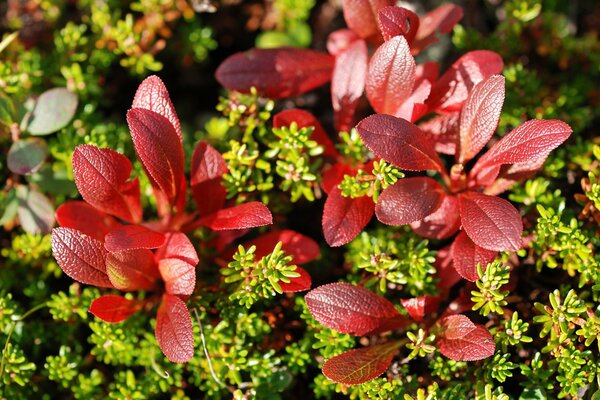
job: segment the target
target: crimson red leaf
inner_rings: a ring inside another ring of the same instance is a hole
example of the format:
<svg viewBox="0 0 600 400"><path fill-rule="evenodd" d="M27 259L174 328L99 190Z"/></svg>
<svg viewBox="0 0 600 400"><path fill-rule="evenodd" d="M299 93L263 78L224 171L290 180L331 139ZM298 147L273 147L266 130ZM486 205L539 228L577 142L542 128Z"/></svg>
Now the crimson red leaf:
<svg viewBox="0 0 600 400"><path fill-rule="evenodd" d="M436 82L431 90L431 94L427 100L427 105L433 110L440 112L452 112L459 111L467 97L471 89L479 82L492 75L501 73L503 66L502 58L496 53L484 50L475 50L467 53L457 60Z"/></svg>
<svg viewBox="0 0 600 400"><path fill-rule="evenodd" d="M322 325L340 332L357 336L362 336L399 328L406 325L406 318L401 315L388 300L362 287L346 283L331 283L311 290L305 297L306 303L313 317Z"/></svg>
<svg viewBox="0 0 600 400"><path fill-rule="evenodd" d="M165 283L165 289L168 294L183 296L190 296L194 291L196 283L196 273L194 266L186 262L176 258L164 258L159 261L158 267L163 280Z"/></svg>
<svg viewBox="0 0 600 400"><path fill-rule="evenodd" d="M470 281L476 281L479 277L477 271L477 264L481 264L485 272L487 265L495 259L497 252L478 247L463 230L455 239L452 245L451 249L453 265L457 272L464 278Z"/></svg>
<svg viewBox="0 0 600 400"><path fill-rule="evenodd" d="M495 350L495 343L488 329L481 325L475 324L467 317L463 315L451 315L440 320L440 325L446 330L439 336L437 341L440 352L445 356L456 361L475 361L487 358L493 355Z"/></svg>
<svg viewBox="0 0 600 400"><path fill-rule="evenodd" d="M470 172L470 179L476 179L478 184L486 186L491 184L498 175L501 166L505 164L519 164L514 167L522 172L534 170L540 167L551 151L564 142L573 131L568 124L558 120L530 120L516 128L500 140L487 152L481 157Z"/></svg>
<svg viewBox="0 0 600 400"><path fill-rule="evenodd" d="M184 173L184 160L182 144L172 124L163 116L155 112L135 107L127 112L127 120L136 152L155 190L160 191L167 199L170 205L175 205L185 180Z"/></svg>
<svg viewBox="0 0 600 400"><path fill-rule="evenodd" d="M89 311L94 315L106 322L113 323L121 322L127 319L141 308L141 304L135 300L130 300L118 295L105 295L96 299L91 303Z"/></svg>
<svg viewBox="0 0 600 400"><path fill-rule="evenodd" d="M200 142L196 147L192 156L191 171L191 186L193 196L198 208L199 215L208 215L219 210L224 206L226 195L226 188L221 184L222 180L222 175L228 172L227 164L220 153L206 142Z"/></svg>
<svg viewBox="0 0 600 400"><path fill-rule="evenodd" d="M357 40L351 44L348 49L336 57L335 65L332 78L331 89L332 104L335 114L335 126L338 131L348 131L352 128L355 111L364 90L367 73L368 52L365 40Z"/></svg>
<svg viewBox="0 0 600 400"><path fill-rule="evenodd" d="M401 106L408 98L412 92L415 82L415 73L416 65L405 38L401 36L396 36L383 44L377 49L370 60L365 89L367 97L376 112L384 114L396 115Z"/></svg>
<svg viewBox="0 0 600 400"><path fill-rule="evenodd" d="M165 235L161 233L151 230L140 225L121 225L111 230L105 237L105 247L108 252L117 252L125 250L140 249L152 249L157 248L163 245L165 241Z"/></svg>
<svg viewBox="0 0 600 400"><path fill-rule="evenodd" d="M446 292L457 283L462 280L460 276L452 266L451 247L452 246L448 245L438 251L434 265L436 272L436 276L439 280L437 286L442 293Z"/></svg>
<svg viewBox="0 0 600 400"><path fill-rule="evenodd" d="M112 217L97 210L93 207L82 201L70 201L60 205L56 211L56 217L58 224L64 227L75 229L99 241L104 241L104 237L110 230L118 225L117 221Z"/></svg>
<svg viewBox="0 0 600 400"><path fill-rule="evenodd" d="M328 37L326 46L329 53L334 56L337 56L344 52L354 41L360 39L358 35L353 31L349 29L340 29L330 33Z"/></svg>
<svg viewBox="0 0 600 400"><path fill-rule="evenodd" d="M331 79L334 63L334 58L328 54L306 49L290 48L281 48L277 49L253 49L244 53L237 53L227 58L218 68L216 72L216 78L222 86L228 89L248 93L251 87L256 87L260 94L275 99L299 95L316 88L326 83Z"/></svg>
<svg viewBox="0 0 600 400"><path fill-rule="evenodd" d="M378 14L378 25L383 37L386 41L396 36L401 35L405 37L407 42L410 43L414 39L419 27L419 17L414 13L406 8L394 6L390 6L379 9Z"/></svg>
<svg viewBox="0 0 600 400"><path fill-rule="evenodd" d="M392 225L402 225L421 220L428 216L438 209L442 202L444 197L444 188L434 179L427 177L414 177L401 179L394 184L385 189L381 194L377 203L375 211L378 220L385 224Z"/></svg>
<svg viewBox="0 0 600 400"><path fill-rule="evenodd" d="M155 288L157 279L160 277L152 252L147 249L135 249L117 252L109 253L106 259L106 270L111 283L116 288L125 291L150 290Z"/></svg>
<svg viewBox="0 0 600 400"><path fill-rule="evenodd" d="M173 126L181 141L182 139L182 133L179 119L169 96L169 94L163 82L158 76L152 75L142 81L137 90L133 101L132 108L139 108L149 110L159 114L166 118Z"/></svg>
<svg viewBox="0 0 600 400"><path fill-rule="evenodd" d="M346 197L342 196L340 188L335 187L330 192L325 203L322 219L322 225L325 238L328 244L333 247L341 246L348 243L355 238L370 220L373 215L375 206L371 198L366 196L355 198Z"/></svg>
<svg viewBox="0 0 600 400"><path fill-rule="evenodd" d="M311 287L312 281L309 273L301 267L297 267L295 271L301 275L299 277L291 278L289 283L287 283L280 281L279 284L284 293L290 293L304 291L309 290Z"/></svg>
<svg viewBox="0 0 600 400"><path fill-rule="evenodd" d="M390 115L376 114L364 119L357 125L357 129L365 145L378 156L400 168L408 170L419 171L427 170L444 171L443 163L433 149L433 145L420 130L417 126L405 120Z"/></svg>
<svg viewBox="0 0 600 400"><path fill-rule="evenodd" d="M406 299L402 299L401 302L402 306L405 308L409 315L413 320L417 322L421 322L426 315L429 315L435 311L441 300L437 297L427 296L421 296L416 298Z"/></svg>
<svg viewBox="0 0 600 400"><path fill-rule="evenodd" d="M196 250L186 235L180 232L170 232L165 235L166 239L162 247L158 248L155 253L155 260L159 261L164 258L177 258L193 266L198 265L199 259Z"/></svg>
<svg viewBox="0 0 600 400"><path fill-rule="evenodd" d="M171 362L180 363L184 363L188 361L193 357L194 349L192 322L187 308L184 302L176 296L164 294L161 304L157 311L155 335L159 345L163 353Z"/></svg>
<svg viewBox="0 0 600 400"><path fill-rule="evenodd" d="M401 344L397 341L384 344L350 350L332 358L326 361L322 369L323 374L329 379L337 383L348 385L355 385L364 383L373 379L384 373L391 363Z"/></svg>
<svg viewBox="0 0 600 400"><path fill-rule="evenodd" d="M522 245L522 236L523 226L521 216L512 204L506 200L497 197L469 191L459 195L459 207L462 226L469 238L477 245L485 249L497 251L518 251Z"/></svg>
<svg viewBox="0 0 600 400"><path fill-rule="evenodd" d="M444 239L453 235L460 227L460 216L458 208L458 202L455 196L447 195L443 197L441 204L437 210L423 219L410 224L414 232L423 237L434 239Z"/></svg>
<svg viewBox="0 0 600 400"><path fill-rule="evenodd" d="M132 168L130 161L124 156L110 149L103 149L88 145L78 145L75 150L72 159L74 179L80 193L86 202L97 209L132 223L140 223L142 216L139 183L137 179L128 181Z"/></svg>
<svg viewBox="0 0 600 400"><path fill-rule="evenodd" d="M52 229L52 249L54 257L61 268L69 277L82 283L102 287L113 287L107 275L105 262L107 254L102 242L94 239L74 229L61 227Z"/></svg>
<svg viewBox="0 0 600 400"><path fill-rule="evenodd" d="M460 114L459 135L459 151L457 155L457 162L463 164L467 162L475 156L486 144L490 140L496 129L499 121L505 94L505 80L503 76L499 75L493 75L478 83L469 94Z"/></svg>
<svg viewBox="0 0 600 400"><path fill-rule="evenodd" d="M426 134L431 137L435 144L435 151L442 154L455 155L456 149L460 112L453 112L436 116L417 126Z"/></svg>
<svg viewBox="0 0 600 400"><path fill-rule="evenodd" d="M202 224L214 230L245 229L272 224L272 216L270 211L263 203L257 202L251 202L239 205L230 208L222 209L206 217L201 220Z"/></svg>
<svg viewBox="0 0 600 400"><path fill-rule="evenodd" d="M336 163L328 169L324 170L322 176L321 185L324 191L328 194L338 185L341 183L345 175L355 176L358 170L349 164Z"/></svg>
<svg viewBox="0 0 600 400"><path fill-rule="evenodd" d="M395 1L391 0L342 0L342 5L344 18L348 27L362 38L366 39L378 35L378 27L377 20L378 10L384 7L394 5Z"/></svg>
<svg viewBox="0 0 600 400"><path fill-rule="evenodd" d="M427 47L440 41L435 33L438 31L443 34L451 32L453 28L463 17L463 11L460 6L453 4L444 4L424 15L421 19L419 27L415 40L410 44L413 50L413 54L417 54Z"/></svg>
<svg viewBox="0 0 600 400"><path fill-rule="evenodd" d="M256 246L255 255L257 260L271 253L278 242L282 242L282 249L289 255L293 256L293 263L300 265L313 260L318 257L320 252L318 244L310 238L297 232L290 230L274 231L258 237L246 243L244 247Z"/></svg>
<svg viewBox="0 0 600 400"><path fill-rule="evenodd" d="M279 128L284 126L288 127L295 121L299 128L310 127L314 127L314 130L311 135L311 139L316 141L325 148L323 154L335 158L339 155L333 143L320 123L314 115L307 111L295 108L294 108L281 111L273 116L273 126Z"/></svg>

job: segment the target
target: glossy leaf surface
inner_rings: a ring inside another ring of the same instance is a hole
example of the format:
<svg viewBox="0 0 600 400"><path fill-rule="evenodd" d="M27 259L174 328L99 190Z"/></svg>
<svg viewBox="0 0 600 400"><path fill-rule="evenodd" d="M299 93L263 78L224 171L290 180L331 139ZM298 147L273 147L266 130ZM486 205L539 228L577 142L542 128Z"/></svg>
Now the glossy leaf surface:
<svg viewBox="0 0 600 400"><path fill-rule="evenodd" d="M97 210L88 204L82 201L69 201L61 205L56 211L56 217L57 221L60 226L75 229L99 241L104 241L104 237L110 230L118 225L114 218Z"/></svg>
<svg viewBox="0 0 600 400"><path fill-rule="evenodd" d="M190 296L194 291L196 283L196 278L195 267L186 262L176 258L164 258L159 261L158 266L160 273L165 284L165 289L168 294L183 296Z"/></svg>
<svg viewBox="0 0 600 400"><path fill-rule="evenodd" d="M344 18L348 27L362 38L366 39L378 35L378 21L377 23L378 10L384 7L394 5L394 0L342 0L342 6Z"/></svg>
<svg viewBox="0 0 600 400"><path fill-rule="evenodd" d="M180 363L184 363L188 361L193 357L194 351L194 346L192 324L188 309L183 301L176 296L165 294L159 307L157 312L155 334L159 345L162 351L171 362Z"/></svg>
<svg viewBox="0 0 600 400"><path fill-rule="evenodd" d="M340 189L336 187L330 191L325 204L322 219L322 226L325 239L330 246L335 247L341 246L349 242L357 236L370 220L373 215L375 206L371 198L367 197L352 198L342 196Z"/></svg>
<svg viewBox="0 0 600 400"><path fill-rule="evenodd" d="M429 315L435 311L439 303L439 298L428 296L414 297L416 298L404 299L400 300L401 304L405 308L409 315L414 321L418 322L422 321L425 317Z"/></svg>
<svg viewBox="0 0 600 400"><path fill-rule="evenodd" d="M161 115L167 119L173 126L180 139L182 139L182 135L180 122L167 90L161 79L157 75L153 75L146 78L138 87L132 104L132 108L139 108L149 110Z"/></svg>
<svg viewBox="0 0 600 400"><path fill-rule="evenodd" d="M204 216L220 210L224 206L226 195L226 188L221 185L222 179L222 175L228 172L227 164L220 153L206 142L200 142L196 147L192 156L191 173L191 183L192 193L200 214Z"/></svg>
<svg viewBox="0 0 600 400"><path fill-rule="evenodd" d="M106 322L112 323L116 323L124 321L140 309L141 307L138 301L134 300L130 300L118 295L105 295L96 299L91 303L89 311L94 315Z"/></svg>
<svg viewBox="0 0 600 400"><path fill-rule="evenodd" d="M155 288L157 279L160 277L152 252L146 249L136 249L109 253L106 259L106 270L111 283L116 288L125 291L150 290Z"/></svg>
<svg viewBox="0 0 600 400"><path fill-rule="evenodd" d="M414 12L402 7L390 6L379 9L378 14L378 25L384 39L387 41L396 36L404 36L407 42L410 44L417 32L419 25L419 17Z"/></svg>
<svg viewBox="0 0 600 400"><path fill-rule="evenodd" d="M165 241L163 245L155 251L155 260L160 260L164 258L177 258L193 266L198 265L199 259L196 250L190 240L184 233L178 232L170 232L165 234Z"/></svg>
<svg viewBox="0 0 600 400"><path fill-rule="evenodd" d="M453 265L457 272L464 278L473 282L480 278L479 277L477 271L477 265L478 263L482 265L484 272L488 264L496 258L497 252L492 250L487 250L476 245L468 236L465 232L461 232L455 239L451 248Z"/></svg>
<svg viewBox="0 0 600 400"><path fill-rule="evenodd" d="M312 284L312 280L310 274L304 269L298 266L294 272L295 272L301 275L297 277L289 278L291 282L287 283L280 281L278 282L281 288L284 293L292 293L310 290Z"/></svg>
<svg viewBox="0 0 600 400"><path fill-rule="evenodd" d="M414 54L418 53L429 46L438 42L437 32L443 34L451 32L453 28L463 17L463 11L460 6L453 4L444 4L431 11L421 18L419 26L415 39L411 44Z"/></svg>
<svg viewBox="0 0 600 400"><path fill-rule="evenodd" d="M203 224L208 227L214 230L245 229L272 224L272 216L270 211L263 203L257 202L251 202L220 210L208 216L203 219Z"/></svg>
<svg viewBox="0 0 600 400"><path fill-rule="evenodd" d="M385 189L381 194L378 200L375 211L379 221L388 225L403 225L423 219L438 209L445 195L444 188L434 179L427 177L413 177L401 179L393 185Z"/></svg>
<svg viewBox="0 0 600 400"><path fill-rule="evenodd" d="M443 335L439 336L437 342L439 350L444 356L457 361L475 361L487 358L493 355L495 350L495 343L491 334L484 326L473 323L470 319L463 315L451 315L440 320L440 324L444 329Z"/></svg>
<svg viewBox="0 0 600 400"><path fill-rule="evenodd" d="M458 206L458 201L455 196L447 195L444 196L438 209L434 212L423 219L410 224L414 232L423 237L434 239L444 239L453 235L460 227L460 216Z"/></svg>
<svg viewBox="0 0 600 400"><path fill-rule="evenodd" d="M151 230L140 225L122 225L112 229L105 237L105 247L108 252L115 252L136 249L152 249L157 248L163 245L165 241L165 237L164 234Z"/></svg>

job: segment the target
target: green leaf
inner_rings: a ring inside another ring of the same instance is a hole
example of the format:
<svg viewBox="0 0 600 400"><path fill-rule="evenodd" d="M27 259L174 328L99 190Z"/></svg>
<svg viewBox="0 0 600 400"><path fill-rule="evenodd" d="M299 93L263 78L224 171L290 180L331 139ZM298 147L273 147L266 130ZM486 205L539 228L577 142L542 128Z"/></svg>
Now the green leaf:
<svg viewBox="0 0 600 400"><path fill-rule="evenodd" d="M18 205L18 201L16 195L16 190L10 190L7 195L7 196L3 205L5 208L3 215L0 218L0 226L8 224L14 220L17 215Z"/></svg>
<svg viewBox="0 0 600 400"><path fill-rule="evenodd" d="M10 98L4 94L0 92L0 124L4 125L9 126L14 122L15 108L14 104Z"/></svg>
<svg viewBox="0 0 600 400"><path fill-rule="evenodd" d="M19 221L22 227L27 233L38 234L46 234L50 232L54 222L54 209L52 204L48 198L41 193L31 190L28 186L21 185L17 187L18 213Z"/></svg>
<svg viewBox="0 0 600 400"><path fill-rule="evenodd" d="M7 167L13 172L20 175L29 175L37 171L43 164L48 154L46 142L41 139L37 138L27 138L13 143L7 155Z"/></svg>
<svg viewBox="0 0 600 400"><path fill-rule="evenodd" d="M283 32L273 31L269 31L259 34L256 40L256 47L261 48L268 48L291 47L299 47L293 37L288 34Z"/></svg>
<svg viewBox="0 0 600 400"><path fill-rule="evenodd" d="M38 99L27 122L26 130L33 135L46 135L57 131L66 126L73 117L77 108L78 100L77 96L65 88L53 88L41 94Z"/></svg>
<svg viewBox="0 0 600 400"><path fill-rule="evenodd" d="M544 390L540 387L535 387L531 388L525 388L519 398L519 400L547 400L547 397Z"/></svg>

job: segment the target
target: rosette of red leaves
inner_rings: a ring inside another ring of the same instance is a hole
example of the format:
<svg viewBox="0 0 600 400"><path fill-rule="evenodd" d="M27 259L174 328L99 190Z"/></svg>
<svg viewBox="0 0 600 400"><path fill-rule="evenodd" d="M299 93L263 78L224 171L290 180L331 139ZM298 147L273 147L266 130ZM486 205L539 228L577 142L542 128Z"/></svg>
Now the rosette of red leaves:
<svg viewBox="0 0 600 400"><path fill-rule="evenodd" d="M187 189L180 123L165 86L158 77L152 76L143 81L136 93L131 110L126 115L137 155L152 186L158 210L158 219L143 223L139 179L130 179L132 164L126 157L112 150L88 145L77 146L73 155L73 170L76 185L84 201L67 202L57 210L57 221L62 226L52 231L52 247L54 256L62 270L70 277L82 283L126 292L142 290L153 293L144 300L133 300L112 294L102 296L92 303L90 311L99 318L112 323L123 321L137 311L158 304L155 334L161 350L172 362L187 362L193 355L192 321L185 302L193 293L196 283L196 266L199 261L195 248L184 233L201 225L214 230L244 229L272 223L272 215L264 204L256 202L225 208L225 188L220 185L222 175L228 170L220 153L206 143L199 143L194 152L191 171L191 187L198 211L190 214L186 212Z"/></svg>

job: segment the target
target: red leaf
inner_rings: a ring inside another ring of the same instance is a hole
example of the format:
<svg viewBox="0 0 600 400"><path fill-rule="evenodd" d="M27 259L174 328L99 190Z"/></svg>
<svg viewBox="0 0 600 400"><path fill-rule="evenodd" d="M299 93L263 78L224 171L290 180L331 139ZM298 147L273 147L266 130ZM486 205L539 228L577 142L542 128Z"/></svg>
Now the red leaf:
<svg viewBox="0 0 600 400"><path fill-rule="evenodd" d="M573 131L568 124L558 120L530 120L521 125L505 136L480 158L471 171L468 178L477 180L478 184L485 186L490 185L498 175L501 166L505 164L514 164L521 172L535 170L540 167L551 151L564 142Z"/></svg>
<svg viewBox="0 0 600 400"><path fill-rule="evenodd" d="M396 36L383 44L377 49L370 60L365 89L367 97L376 112L384 114L396 115L402 105L412 93L415 82L415 75L416 65L405 38L401 36Z"/></svg>
<svg viewBox="0 0 600 400"><path fill-rule="evenodd" d="M460 227L460 216L458 208L458 202L455 196L445 195L438 209L433 213L421 220L410 224L414 232L423 237L434 239L444 239L453 235Z"/></svg>
<svg viewBox="0 0 600 400"><path fill-rule="evenodd" d="M106 259L106 270L111 283L118 289L124 291L151 290L156 287L156 282L160 276L152 252L146 249L136 249L109 253Z"/></svg>
<svg viewBox="0 0 600 400"><path fill-rule="evenodd" d="M222 209L206 217L201 220L202 224L214 230L245 229L272 224L272 216L270 211L263 203L257 202L251 202L239 205L230 208Z"/></svg>
<svg viewBox="0 0 600 400"><path fill-rule="evenodd" d="M458 112L467 98L470 91L477 83L492 75L501 73L503 66L502 58L496 53L484 50L475 50L467 53L457 60L439 79L434 85L426 104L433 110L440 112Z"/></svg>
<svg viewBox="0 0 600 400"><path fill-rule="evenodd" d="M162 247L158 248L155 253L155 260L159 261L165 258L177 258L193 266L197 265L199 261L197 253L193 245L185 234L180 232L170 232L165 234L165 242Z"/></svg>
<svg viewBox="0 0 600 400"><path fill-rule="evenodd" d="M373 379L384 373L391 363L400 346L399 342L392 342L384 344L350 350L332 358L326 361L322 369L323 374L329 379L337 383L348 385L355 385L364 383Z"/></svg>
<svg viewBox="0 0 600 400"><path fill-rule="evenodd" d="M439 336L437 341L440 352L445 356L456 361L475 361L487 358L493 355L495 350L495 344L492 336L488 330L482 325L475 324L464 315L454 315L443 318L440 322L441 326L446 330Z"/></svg>
<svg viewBox="0 0 600 400"><path fill-rule="evenodd" d="M469 238L477 245L485 249L497 251L518 251L522 245L522 236L523 226L521 216L511 203L506 200L496 197L469 191L459 195L459 207L462 226Z"/></svg>
<svg viewBox="0 0 600 400"><path fill-rule="evenodd" d="M388 300L364 288L346 283L332 283L313 289L305 296L305 300L311 314L318 322L327 327L343 333L359 336L368 335L395 329L405 326L407 322L406 318L401 315Z"/></svg>
<svg viewBox="0 0 600 400"><path fill-rule="evenodd" d="M436 276L439 280L437 286L442 293L446 292L457 283L462 280L460 276L453 267L451 252L451 246L448 245L438 251L434 265L436 272Z"/></svg>
<svg viewBox="0 0 600 400"><path fill-rule="evenodd" d="M463 17L463 11L461 7L454 4L444 4L424 15L421 19L419 27L415 40L410 44L413 50L413 54L417 54L429 46L438 42L436 32L443 34L451 32L453 28Z"/></svg>
<svg viewBox="0 0 600 400"><path fill-rule="evenodd" d="M440 207L444 197L444 188L434 179L427 177L413 177L398 180L395 184L385 189L381 194L377 203L375 211L378 220L387 225L402 225L424 219Z"/></svg>
<svg viewBox="0 0 600 400"><path fill-rule="evenodd" d="M181 141L182 135L180 122L167 90L161 79L157 75L152 75L143 80L137 90L133 101L132 108L139 108L149 110L159 114L166 118L173 126Z"/></svg>
<svg viewBox="0 0 600 400"><path fill-rule="evenodd" d="M196 147L192 156L191 171L191 186L194 199L198 207L198 212L202 215L208 215L223 208L226 196L226 188L221 184L222 180L222 175L228 172L227 164L220 153L206 142L200 142Z"/></svg>
<svg viewBox="0 0 600 400"><path fill-rule="evenodd" d="M56 211L56 219L60 226L75 229L99 241L103 241L106 234L113 228L119 225L114 218L97 210L93 207L82 201L70 201L60 205Z"/></svg>
<svg viewBox="0 0 600 400"><path fill-rule="evenodd" d="M314 130L311 135L311 139L316 141L324 147L324 155L335 158L339 155L332 141L314 115L307 111L295 108L294 108L281 111L273 116L273 126L279 128L284 126L288 127L295 121L299 128L310 127L314 127Z"/></svg>
<svg viewBox="0 0 600 400"><path fill-rule="evenodd" d="M102 287L113 287L107 275L105 262L107 254L102 242L94 239L74 229L61 227L52 229L52 249L54 257L64 273L73 279L82 283Z"/></svg>
<svg viewBox="0 0 600 400"><path fill-rule="evenodd" d="M394 6L389 6L379 9L378 14L378 25L383 37L386 41L396 36L404 36L407 42L411 43L417 33L419 26L419 17L414 13L406 8Z"/></svg>
<svg viewBox="0 0 600 400"><path fill-rule="evenodd" d="M301 275L299 277L291 278L289 283L287 283L280 281L279 284L284 293L288 293L299 292L303 291L310 290L312 283L311 277L307 271L300 267L297 267L295 271Z"/></svg>
<svg viewBox="0 0 600 400"><path fill-rule="evenodd" d="M121 225L111 230L106 236L104 245L107 251L112 252L117 252L125 250L140 249L152 249L157 248L163 245L165 241L165 235L161 233L151 230L140 225Z"/></svg>
<svg viewBox="0 0 600 400"><path fill-rule="evenodd" d="M106 322L113 323L121 322L127 319L141 308L141 304L135 300L129 300L123 297L116 295L105 295L96 299L91 303L89 311L94 315Z"/></svg>
<svg viewBox="0 0 600 400"><path fill-rule="evenodd" d="M80 193L86 202L97 209L132 223L139 223L142 218L139 183L137 179L128 181L132 168L130 161L124 156L110 149L103 149L88 145L78 145L75 150L72 159L74 179Z"/></svg>
<svg viewBox="0 0 600 400"><path fill-rule="evenodd" d="M182 296L191 296L195 288L196 282L196 272L194 266L186 262L176 258L164 258L159 261L158 267L163 280L165 283L165 289L168 294Z"/></svg>
<svg viewBox="0 0 600 400"><path fill-rule="evenodd" d="M365 40L357 40L351 44L347 50L337 56L333 73L331 87L331 91L332 103L335 114L335 126L337 131L349 131L352 127L356 108L362 96L365 86L365 81L367 74L368 52Z"/></svg>
<svg viewBox="0 0 600 400"><path fill-rule="evenodd" d="M264 96L276 99L299 95L316 88L330 81L334 64L334 58L328 54L306 49L288 48L281 48L277 49L253 49L244 53L237 53L227 58L218 68L216 72L216 78L222 86L228 89L248 93L251 87L256 87L259 93Z"/></svg>
<svg viewBox="0 0 600 400"><path fill-rule="evenodd" d="M171 206L175 205L181 190L185 184L184 169L184 160L182 144L172 124L165 117L152 111L138 108L127 111L127 120L136 152L155 190L162 192Z"/></svg>
<svg viewBox="0 0 600 400"><path fill-rule="evenodd" d="M443 154L454 155L456 151L456 146L458 133L459 117L459 112L451 112L453 113L442 114L434 117L418 125L422 132L430 136L435 143L435 151Z"/></svg>
<svg viewBox="0 0 600 400"><path fill-rule="evenodd" d="M286 230L278 231L274 230L267 234L258 237L246 243L244 247L256 246L255 255L257 260L271 253L278 242L282 242L282 249L289 255L293 256L293 263L300 265L313 260L319 256L320 250L318 244L310 238L297 232L290 230Z"/></svg>
<svg viewBox="0 0 600 400"><path fill-rule="evenodd" d="M417 126L403 119L397 118L390 115L376 114L363 119L356 127L365 145L378 156L400 168L407 170L418 171L429 170L444 171L443 163L433 149L433 145L420 130Z"/></svg>
<svg viewBox="0 0 600 400"><path fill-rule="evenodd" d="M459 151L457 155L457 163L464 164L474 157L487 143L490 140L496 129L499 121L505 94L505 80L503 76L499 75L493 75L478 83L472 90L463 107L460 115L459 134Z"/></svg>
<svg viewBox="0 0 600 400"><path fill-rule="evenodd" d="M343 179L345 175L355 176L357 172L357 169L347 164L337 163L324 171L322 176L321 185L325 193L329 194L334 188L338 186Z"/></svg>
<svg viewBox="0 0 600 400"><path fill-rule="evenodd" d="M371 198L366 196L357 198L343 197L339 188L335 187L330 192L325 203L322 219L322 225L325 238L328 244L333 247L337 247L348 243L355 238L370 220L373 215L375 206Z"/></svg>
<svg viewBox="0 0 600 400"><path fill-rule="evenodd" d="M164 294L162 302L157 311L155 335L159 345L163 353L171 362L180 363L184 363L188 361L193 357L194 351L194 347L192 323L188 310L184 302L176 296Z"/></svg>
<svg viewBox="0 0 600 400"><path fill-rule="evenodd" d="M405 308L409 315L413 320L417 322L421 322L425 316L429 315L435 312L441 300L437 297L427 296L421 296L414 298L408 299L404 299L400 300L401 304Z"/></svg>
<svg viewBox="0 0 600 400"><path fill-rule="evenodd" d="M342 6L344 18L348 27L362 38L364 39L371 38L379 34L377 20L378 10L384 7L394 5L395 1L391 0L342 0Z"/></svg>
<svg viewBox="0 0 600 400"><path fill-rule="evenodd" d="M479 277L477 271L477 264L481 264L485 272L486 266L496 258L497 251L487 250L478 246L469 238L465 232L461 232L455 239L452 245L451 249L453 265L457 272L464 278L470 281L476 281Z"/></svg>
<svg viewBox="0 0 600 400"><path fill-rule="evenodd" d="M349 29L340 29L329 33L326 46L329 53L334 56L337 56L344 52L354 41L360 39L358 35L353 31Z"/></svg>

